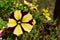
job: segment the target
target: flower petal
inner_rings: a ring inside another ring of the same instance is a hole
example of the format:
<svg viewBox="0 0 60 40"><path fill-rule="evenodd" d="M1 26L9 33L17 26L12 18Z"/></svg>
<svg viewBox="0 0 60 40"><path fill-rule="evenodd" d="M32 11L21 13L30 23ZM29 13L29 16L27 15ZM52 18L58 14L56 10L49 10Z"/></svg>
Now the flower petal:
<svg viewBox="0 0 60 40"><path fill-rule="evenodd" d="M13 27L17 25L16 21L13 19L9 19L9 21L7 25L9 26L7 27Z"/></svg>
<svg viewBox="0 0 60 40"><path fill-rule="evenodd" d="M17 20L21 19L22 15L20 10L16 10L14 13L14 16L16 20Z"/></svg>
<svg viewBox="0 0 60 40"><path fill-rule="evenodd" d="M32 24L35 25L36 23L36 22L33 18Z"/></svg>
<svg viewBox="0 0 60 40"><path fill-rule="evenodd" d="M31 31L33 26L27 23L23 23L21 24L24 30L28 32L30 32Z"/></svg>
<svg viewBox="0 0 60 40"><path fill-rule="evenodd" d="M30 22L28 21L32 20L32 15L30 13L30 12L24 16L22 20L22 22Z"/></svg>
<svg viewBox="0 0 60 40"><path fill-rule="evenodd" d="M23 34L22 30L20 25L17 25L13 33L18 36L22 34Z"/></svg>
<svg viewBox="0 0 60 40"><path fill-rule="evenodd" d="M49 11L47 9L43 9L43 12L47 13Z"/></svg>

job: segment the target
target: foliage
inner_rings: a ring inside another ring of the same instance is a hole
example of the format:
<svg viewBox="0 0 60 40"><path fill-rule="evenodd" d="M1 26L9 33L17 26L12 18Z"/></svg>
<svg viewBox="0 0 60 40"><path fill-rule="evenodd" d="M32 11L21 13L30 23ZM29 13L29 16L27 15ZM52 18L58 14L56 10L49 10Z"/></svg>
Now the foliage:
<svg viewBox="0 0 60 40"><path fill-rule="evenodd" d="M7 28L7 22L6 21L2 21L4 20L0 18L0 29L4 27L5 28Z"/></svg>
<svg viewBox="0 0 60 40"><path fill-rule="evenodd" d="M57 38L56 38L56 35L58 32L57 26L55 25L56 24L56 20L53 19L53 9L54 9L54 2L55 2L55 0L47 0L45 1L45 0L27 0L28 2L31 2L35 6L31 8L33 8L36 7L37 9L30 10L30 7L27 6L27 5L26 5L22 2L22 0L0 0L0 28L3 28L4 27L6 28L7 26L8 19L10 15L13 11L15 11L17 8L18 10L22 10L24 12L30 11L33 16L33 17L36 20L36 24L30 33L25 32L25 33L18 37L15 35L10 33L10 34L8 34L6 35L4 34L3 38L5 38L6 40L14 40L16 36L18 40L56 40ZM43 11L42 11L43 9L47 9L49 12L48 12L50 14L51 20L47 20L43 14ZM37 5L38 5L38 6ZM37 6L37 7L36 6ZM6 30L7 30L7 29Z"/></svg>

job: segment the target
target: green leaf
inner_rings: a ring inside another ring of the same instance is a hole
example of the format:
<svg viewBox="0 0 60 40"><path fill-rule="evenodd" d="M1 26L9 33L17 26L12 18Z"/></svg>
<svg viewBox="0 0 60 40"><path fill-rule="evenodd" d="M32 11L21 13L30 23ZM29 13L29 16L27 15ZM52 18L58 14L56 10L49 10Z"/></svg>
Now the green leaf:
<svg viewBox="0 0 60 40"><path fill-rule="evenodd" d="M0 18L0 28L4 28L2 27L7 28L7 21L2 21L4 20Z"/></svg>

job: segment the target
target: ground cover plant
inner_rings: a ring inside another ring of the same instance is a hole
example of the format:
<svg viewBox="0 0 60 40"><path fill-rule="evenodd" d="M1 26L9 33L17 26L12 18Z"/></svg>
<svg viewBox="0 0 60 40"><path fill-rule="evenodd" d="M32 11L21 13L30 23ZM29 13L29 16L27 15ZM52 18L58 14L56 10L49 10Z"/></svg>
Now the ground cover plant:
<svg viewBox="0 0 60 40"><path fill-rule="evenodd" d="M0 37L5 40L57 40L57 36L58 30L56 25L56 21L59 19L54 20L53 18L53 14L55 2L55 0L0 0Z"/></svg>

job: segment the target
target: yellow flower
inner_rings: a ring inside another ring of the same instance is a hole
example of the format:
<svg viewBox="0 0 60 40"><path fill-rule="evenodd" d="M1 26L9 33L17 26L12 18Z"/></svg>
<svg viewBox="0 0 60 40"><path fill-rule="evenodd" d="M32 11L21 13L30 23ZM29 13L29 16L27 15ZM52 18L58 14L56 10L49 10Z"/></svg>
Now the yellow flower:
<svg viewBox="0 0 60 40"><path fill-rule="evenodd" d="M47 9L43 9L43 14L45 17L46 18L49 20L51 20L49 11Z"/></svg>
<svg viewBox="0 0 60 40"><path fill-rule="evenodd" d="M32 3L30 3L25 0L23 0L24 4L25 4L30 7L32 6Z"/></svg>
<svg viewBox="0 0 60 40"><path fill-rule="evenodd" d="M32 10L34 9L37 10L38 5L34 6L36 5L34 5L29 8Z"/></svg>
<svg viewBox="0 0 60 40"><path fill-rule="evenodd" d="M36 23L34 19L33 21L33 18L31 14L29 13L31 12L22 12L21 10L17 10L13 13L12 13L9 19L8 26L8 31L13 33L14 34L18 36L24 33L23 32L23 31L30 32L32 29L34 24L35 26Z"/></svg>
<svg viewBox="0 0 60 40"><path fill-rule="evenodd" d="M26 1L27 0L23 0L24 4L26 4L29 8L30 6L30 8L33 12L33 9L37 10L38 5L36 5L36 6L31 3Z"/></svg>

